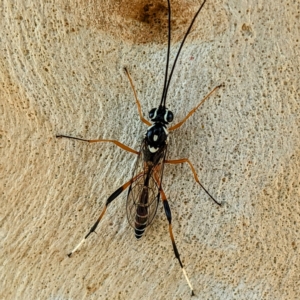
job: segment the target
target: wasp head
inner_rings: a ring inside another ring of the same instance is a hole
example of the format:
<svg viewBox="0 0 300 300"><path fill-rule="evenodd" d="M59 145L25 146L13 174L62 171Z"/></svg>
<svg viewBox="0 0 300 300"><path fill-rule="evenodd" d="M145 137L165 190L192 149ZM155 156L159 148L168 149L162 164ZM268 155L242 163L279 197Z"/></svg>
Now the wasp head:
<svg viewBox="0 0 300 300"><path fill-rule="evenodd" d="M149 114L149 118L150 118L152 122L157 123L167 124L173 121L173 113L170 111L164 106L159 106L158 108L154 108L150 110Z"/></svg>

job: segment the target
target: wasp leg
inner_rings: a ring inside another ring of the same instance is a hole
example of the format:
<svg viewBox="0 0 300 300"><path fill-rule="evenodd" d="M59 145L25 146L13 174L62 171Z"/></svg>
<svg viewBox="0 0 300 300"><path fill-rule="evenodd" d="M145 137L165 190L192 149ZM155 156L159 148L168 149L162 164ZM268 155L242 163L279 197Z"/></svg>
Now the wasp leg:
<svg viewBox="0 0 300 300"><path fill-rule="evenodd" d="M172 229L172 227L171 220L172 222L171 210L170 208L164 192L159 181L155 175L158 186L160 186L159 190L163 203L164 208L169 224L169 232L175 256L178 260L186 280L191 290L192 295L193 297L194 293L193 288L185 270L180 258L180 255L176 245Z"/></svg>
<svg viewBox="0 0 300 300"><path fill-rule="evenodd" d="M123 185L114 192L107 200L105 206L97 220L86 235L80 242L68 255L70 257L85 241L91 233L95 232L96 229L98 225L106 211L108 205L116 198L125 190L135 181L144 174L141 172Z"/></svg>
<svg viewBox="0 0 300 300"><path fill-rule="evenodd" d="M202 188L210 197L217 205L221 206L221 202L220 204L204 187L200 182L197 175L195 170L191 162L186 158L182 158L184 159L172 160L165 160L164 162L168 164L173 164L188 163L193 173L195 181L199 184Z"/></svg>
<svg viewBox="0 0 300 300"><path fill-rule="evenodd" d="M136 102L136 103L138 110L139 115L142 122L146 124L148 126L152 125L151 124L149 121L144 118L142 114L141 107L140 103L137 97L137 94L135 90L133 82L129 73L126 67L124 69L127 75L130 82L130 84L132 88Z"/></svg>
<svg viewBox="0 0 300 300"><path fill-rule="evenodd" d="M183 120L176 124L172 126L167 130L171 131L177 129L186 122L188 118L192 116L195 111L209 98L215 91L221 87L222 87L222 85L218 85L220 86L215 87L209 94L205 96L205 98L201 100L201 101L197 106L193 108Z"/></svg>
<svg viewBox="0 0 300 300"><path fill-rule="evenodd" d="M78 140L87 142L91 143L104 142L109 142L113 143L122 149L128 152L130 152L138 155L139 153L139 152L120 142L116 140L101 139L93 140L89 140L75 137L63 135L56 135L56 138L66 138Z"/></svg>

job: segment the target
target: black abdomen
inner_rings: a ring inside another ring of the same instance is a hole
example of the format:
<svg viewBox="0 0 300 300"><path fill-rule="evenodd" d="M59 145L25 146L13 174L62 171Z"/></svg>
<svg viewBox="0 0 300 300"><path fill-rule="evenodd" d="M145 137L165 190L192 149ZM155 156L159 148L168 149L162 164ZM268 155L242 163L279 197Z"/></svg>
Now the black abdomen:
<svg viewBox="0 0 300 300"><path fill-rule="evenodd" d="M145 180L143 189L137 206L135 220L135 235L137 239L140 239L143 235L145 231L148 221L148 199L149 195L148 191L149 177L147 176Z"/></svg>

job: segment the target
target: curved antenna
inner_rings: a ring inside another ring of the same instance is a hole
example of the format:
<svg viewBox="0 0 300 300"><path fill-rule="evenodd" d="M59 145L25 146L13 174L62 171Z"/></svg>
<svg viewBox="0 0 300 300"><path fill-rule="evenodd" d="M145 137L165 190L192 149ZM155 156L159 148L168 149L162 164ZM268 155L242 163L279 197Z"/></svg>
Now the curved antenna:
<svg viewBox="0 0 300 300"><path fill-rule="evenodd" d="M165 100L165 96L167 89L167 83L168 73L169 63L170 53L171 35L171 11L170 0L168 0L168 41L167 58L165 74L165 77L163 91L161 100L160 105L161 107L163 103L164 98ZM165 106L165 102L164 100L164 104Z"/></svg>
<svg viewBox="0 0 300 300"><path fill-rule="evenodd" d="M173 64L168 81L167 85L165 89L164 96L163 104L165 105L168 90L173 73L174 70L179 56L185 41L198 15L202 9L204 5L207 0L204 0L200 7L196 13L185 35L182 41Z"/></svg>

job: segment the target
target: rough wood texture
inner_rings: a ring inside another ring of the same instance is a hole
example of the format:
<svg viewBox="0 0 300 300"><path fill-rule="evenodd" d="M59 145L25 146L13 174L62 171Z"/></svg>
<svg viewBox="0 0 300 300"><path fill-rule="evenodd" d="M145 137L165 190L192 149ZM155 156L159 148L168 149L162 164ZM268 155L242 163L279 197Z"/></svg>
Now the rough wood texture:
<svg viewBox="0 0 300 300"><path fill-rule="evenodd" d="M125 195L111 204L97 231L71 259L66 255L81 239L98 216L108 196L130 178L135 160L135 154L125 153L113 145L91 144L55 138L55 134L66 134L86 138L116 139L138 150L145 128L139 120L132 92L122 67L127 66L134 81L145 115L158 104L161 96L166 53L166 1L78 1L22 1L2 0L0 6L0 106L1 110L0 129L1 157L0 299L190 299L190 292L178 264L173 255L166 219L161 204L153 225L138 243L125 218ZM176 69L169 94L168 105L175 115L175 122L180 120L215 86L224 82L225 87L213 95L182 128L172 133L169 159L187 157L192 161L201 181L218 200L227 202L223 208L218 208L197 185L188 166L166 166L164 184L173 214L173 228L178 247L196 293L196 299L300 299L299 225L300 221L299 188L300 146L299 120L300 109L299 1L217 1L209 0L188 39ZM200 1L172 1L174 12L172 22L174 30L172 57Z"/></svg>

